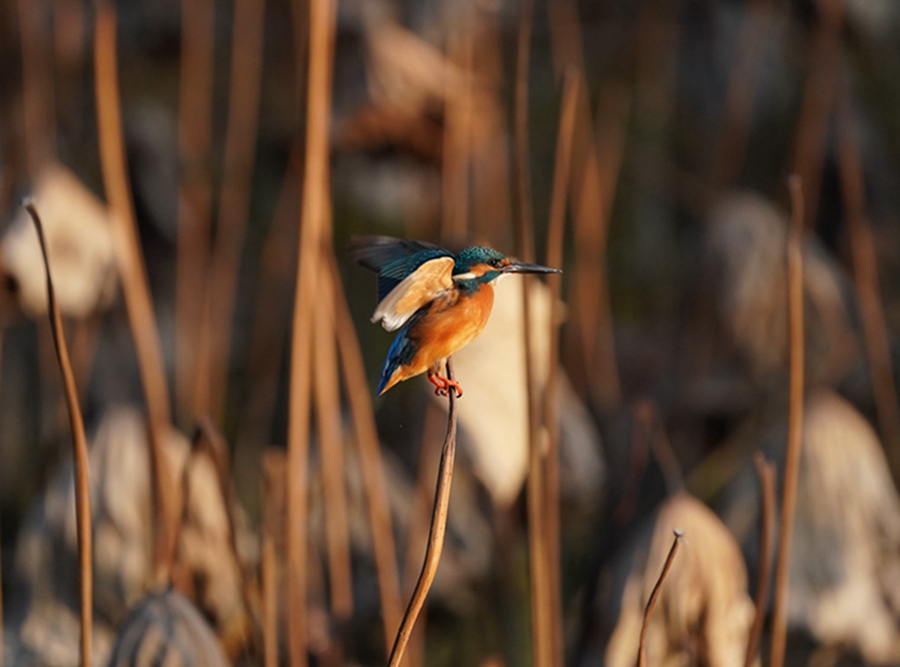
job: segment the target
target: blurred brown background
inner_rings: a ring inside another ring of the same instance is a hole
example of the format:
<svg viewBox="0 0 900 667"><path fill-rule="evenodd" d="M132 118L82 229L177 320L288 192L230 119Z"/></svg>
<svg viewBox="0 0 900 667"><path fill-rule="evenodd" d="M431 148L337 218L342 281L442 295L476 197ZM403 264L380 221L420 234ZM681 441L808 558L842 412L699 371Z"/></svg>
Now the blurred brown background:
<svg viewBox="0 0 900 667"><path fill-rule="evenodd" d="M330 236L372 394L392 336L367 321L375 305L374 277L347 261L344 248L354 233L425 239L456 250L476 242L544 263L561 251L562 294L530 282L532 381L552 409L538 433L529 427L521 282L503 281L488 330L455 360L461 384L460 445L446 552L410 665L524 665L532 662L527 495L530 444L538 437L559 445L557 500L557 605L551 612L565 665L633 664L642 607L676 526L689 531L649 653L650 664L743 665L760 557L754 451L782 466L788 402L787 177L800 175L804 197L805 431L790 586L788 664L900 664L900 409L895 388L900 355L900 5L890 0L683 0L596 1L339 0L336 10L328 155ZM310 22L305 0L137 0L116 4L120 95L127 174L158 334L173 429L168 436L184 507L172 581L198 606L233 662L263 664L265 536L283 554L284 452L290 418L289 359L305 164ZM147 401L122 284L121 246L106 201L95 97L95 5L78 0L0 1L0 211L3 220L0 391L0 536L5 665L77 664L77 588L68 421L47 321L42 263L19 200L32 194L43 216L92 450L98 664L105 664L126 612L153 587ZM309 492L310 573L308 650L315 664L380 664L387 648L362 455L349 388L364 381L340 374L348 349L333 341L312 346L336 389L315 388ZM373 402L403 605L420 563L445 412L419 378ZM328 422L342 441L344 533L329 537L334 497L327 475ZM195 430L203 417L218 431L231 466L205 460ZM334 581L343 539L352 610L342 609ZM284 622L279 610L281 662L288 662ZM571 126L562 123L565 91L570 91Z"/></svg>

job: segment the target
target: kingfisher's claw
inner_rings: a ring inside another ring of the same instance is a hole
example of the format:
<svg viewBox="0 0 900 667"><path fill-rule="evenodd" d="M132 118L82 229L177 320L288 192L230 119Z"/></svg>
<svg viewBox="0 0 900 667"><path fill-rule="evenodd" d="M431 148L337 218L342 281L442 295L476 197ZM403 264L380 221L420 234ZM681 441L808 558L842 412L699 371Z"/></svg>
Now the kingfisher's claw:
<svg viewBox="0 0 900 667"><path fill-rule="evenodd" d="M446 397L448 396L451 389L455 391L457 398L462 397L463 393L462 388L458 382L436 374L428 376L429 381L435 385L435 395Z"/></svg>

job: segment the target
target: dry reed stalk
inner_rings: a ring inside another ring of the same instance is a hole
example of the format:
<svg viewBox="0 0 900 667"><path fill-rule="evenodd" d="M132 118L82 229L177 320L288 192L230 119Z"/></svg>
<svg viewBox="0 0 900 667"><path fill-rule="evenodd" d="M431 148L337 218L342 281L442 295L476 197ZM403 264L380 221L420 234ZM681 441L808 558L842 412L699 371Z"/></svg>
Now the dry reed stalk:
<svg viewBox="0 0 900 667"><path fill-rule="evenodd" d="M645 648L646 638L650 618L663 584L670 570L681 541L683 537L683 533L675 529L673 542L659 577L652 590L645 609L640 636L637 661L638 667L647 667Z"/></svg>
<svg viewBox="0 0 900 667"><path fill-rule="evenodd" d="M2 564L2 559L0 559L0 667L4 667L4 652L3 648L5 645L3 635L4 622L3 613L3 598L2 593L3 587ZM2 355L5 327L0 326L0 369L2 369ZM0 505L0 525L2 525L2 505ZM2 539L0 539L0 553L2 553Z"/></svg>
<svg viewBox="0 0 900 667"><path fill-rule="evenodd" d="M461 245L467 237L469 220L470 193L469 184L471 161L471 146L473 66L473 33L472 18L467 13L465 18L451 23L448 36L448 57L460 70L460 90L454 95L448 90L445 101L442 179L442 237L450 244Z"/></svg>
<svg viewBox="0 0 900 667"><path fill-rule="evenodd" d="M403 595L411 596L415 587L419 570L419 564L424 557L427 546L427 534L430 521L430 512L429 505L433 500L432 482L435 471L439 469L441 449L436 441L431 438L432 434L438 431L444 413L429 401L426 411L419 451L418 467L411 515L408 528L403 573ZM422 609L404 656L404 664L410 666L423 664L425 643L427 610Z"/></svg>
<svg viewBox="0 0 900 667"><path fill-rule="evenodd" d="M304 667L307 663L307 556L308 460L310 420L311 377L314 305L318 294L317 290L324 239L329 238L330 218L329 147L333 57L336 22L336 0L311 0L309 7L310 25L310 46L306 125L306 148L302 204L300 218L300 243L292 326L288 434L287 577L286 603L291 667Z"/></svg>
<svg viewBox="0 0 900 667"><path fill-rule="evenodd" d="M195 390L194 401L198 414L209 413L220 425L225 406L234 311L248 216L250 211L253 170L257 136L262 73L265 0L237 0L234 5L233 18L230 95L224 152L222 183L217 210L216 234L206 284L200 338L198 368L195 374Z"/></svg>
<svg viewBox="0 0 900 667"><path fill-rule="evenodd" d="M457 417L455 392L451 390L448 394L449 409L447 429L442 448L427 546L422 569L396 635L389 658L388 667L398 667L402 660L405 649L438 569L446 529L456 448ZM446 377L452 380L453 376L451 361L448 357L446 365Z"/></svg>
<svg viewBox="0 0 900 667"><path fill-rule="evenodd" d="M642 422L646 431L646 436L655 460L663 475L667 492L670 496L684 487L684 478L683 471L666 432L665 425L660 415L655 401L650 398L638 400L634 407L635 419Z"/></svg>
<svg viewBox="0 0 900 667"><path fill-rule="evenodd" d="M616 84L605 84L601 91L596 133L593 125L588 95L580 96L575 123L570 191L575 242L574 274L571 284L578 307L573 310L572 334L576 344L571 346L572 355L581 355L568 365L573 369L583 369L572 376L575 383L590 392L595 402L605 410L617 410L621 402L621 390L615 350L606 264L606 248L609 220L624 152L625 130L631 95ZM551 3L549 10L554 66L558 76L573 72L579 77L583 88L587 89L580 23L576 6L569 0ZM600 133L600 120L608 118L608 122Z"/></svg>
<svg viewBox="0 0 900 667"><path fill-rule="evenodd" d="M267 445L271 430L278 394L280 370L282 366L290 314L285 307L292 299L294 269L296 260L297 242L298 193L301 187L302 153L298 143L292 149L271 222L259 261L260 271L256 293L253 326L245 369L248 377L246 385L254 388L245 397L241 407L235 449L236 466L251 472L245 477L252 479L259 477L251 471L259 470L259 450Z"/></svg>
<svg viewBox="0 0 900 667"><path fill-rule="evenodd" d="M839 168L844 211L850 244L856 291L859 301L866 347L879 426L894 479L900 481L900 408L890 355L890 344L884 312L879 294L878 259L865 201L865 178L858 138L853 119L852 104L845 80L837 107Z"/></svg>
<svg viewBox="0 0 900 667"><path fill-rule="evenodd" d="M59 365L63 378L73 444L73 454L75 477L76 520L79 562L81 630L81 663L83 667L91 667L91 648L93 624L93 590L91 509L87 443L75 380L70 361L60 312L56 300L42 224L34 205L29 201L25 206L35 225L43 255L46 274L50 322Z"/></svg>
<svg viewBox="0 0 900 667"><path fill-rule="evenodd" d="M175 392L178 415L184 423L198 415L198 406L193 404L192 388L198 369L198 352L202 351L200 336L211 233L212 203L212 136L214 57L214 0L181 0L182 33L180 59L178 138L179 175L176 270Z"/></svg>
<svg viewBox="0 0 900 667"><path fill-rule="evenodd" d="M96 99L101 162L119 273L134 341L149 418L151 464L153 469L156 529L153 564L156 583L163 583L167 580L175 545L174 534L178 511L177 488L161 445L171 426L169 399L157 327L149 291L128 181L123 139L116 56L116 13L111 2L99 2L96 7L94 52Z"/></svg>
<svg viewBox="0 0 900 667"><path fill-rule="evenodd" d="M402 616L402 604L395 545L382 456L359 343L336 263L332 255L331 260L332 285L334 290L335 327L346 393L354 426L367 502L376 566L386 647L390 645Z"/></svg>
<svg viewBox="0 0 900 667"><path fill-rule="evenodd" d="M559 483L559 420L557 408L557 386L559 370L559 326L562 319L561 296L562 284L559 275L550 275L547 280L550 291L549 354L548 373L542 401L543 431L546 435L546 449L543 453L544 477L544 546L547 563L547 591L549 602L545 631L549 631L550 664L561 665L564 661L562 617L560 550ZM572 151L577 113L583 80L579 75L567 73L564 82L561 114L556 149L547 246L547 264L554 267L562 267L567 196L572 162ZM531 460L536 463L540 452L532 451Z"/></svg>
<svg viewBox="0 0 900 667"><path fill-rule="evenodd" d="M789 570L792 534L801 454L804 392L803 262L801 244L804 221L804 198L802 182L797 175L792 175L789 181L792 204L792 226L787 250L790 329L790 393L788 435L778 551L776 565L775 592L770 667L783 667L787 625L787 605L789 589Z"/></svg>
<svg viewBox="0 0 900 667"><path fill-rule="evenodd" d="M45 4L34 0L18 0L18 7L22 62L23 141L27 170L32 179L36 177L40 168L56 155L56 131L52 60L50 50L51 39L47 34L44 12Z"/></svg>
<svg viewBox="0 0 900 667"><path fill-rule="evenodd" d="M631 92L619 83L606 83L601 86L593 135L586 127L581 133L585 135L590 150L584 170L573 221L574 249L574 272L572 283L577 306L573 311L573 332L578 332L585 368L589 376L596 373L599 380L594 389L599 404L614 409L621 404L621 389L613 327L607 263L607 249L609 225L625 151L628 119L631 107Z"/></svg>
<svg viewBox="0 0 900 667"><path fill-rule="evenodd" d="M79 395L83 395L88 387L101 331L101 315L94 313L81 320L74 320L73 325L73 331L71 337L71 345L73 352L73 371L75 375Z"/></svg>
<svg viewBox="0 0 900 667"><path fill-rule="evenodd" d="M791 168L792 172L800 177L805 192L804 225L811 226L816 221L824 156L827 146L829 123L835 101L840 60L841 30L843 22L843 0L817 0L816 5L819 11L819 22L814 33L809 53L809 70L798 120Z"/></svg>
<svg viewBox="0 0 900 667"><path fill-rule="evenodd" d="M194 439L194 443L197 450L208 454L214 466L219 486L219 490L226 512L229 534L229 543L233 557L241 572L242 580L242 596L245 607L248 613L251 607L247 594L246 584L251 577L242 558L238 542L239 510L239 505L233 484L233 478L227 442L209 417L202 417L198 422Z"/></svg>
<svg viewBox="0 0 900 667"><path fill-rule="evenodd" d="M764 50L765 41L772 18L772 0L753 0L743 5L743 15L737 38L725 95L720 125L713 156L710 179L716 192L733 187L740 177L749 141L750 129Z"/></svg>
<svg viewBox="0 0 900 667"><path fill-rule="evenodd" d="M524 359L528 413L529 474L527 482L529 557L529 572L531 599L532 646L534 665L549 665L553 655L553 626L549 570L545 505L546 487L543 476L543 445L538 392L536 382L535 360L532 348L531 313L531 296L534 277L526 275L523 279ZM521 8L517 47L514 122L515 126L517 226L516 236L518 251L524 261L533 263L535 254L529 160L530 152L528 137L528 73L530 57L530 44L533 16L533 2L527 1Z"/></svg>
<svg viewBox="0 0 900 667"><path fill-rule="evenodd" d="M286 462L284 452L278 450L265 453L263 460L263 517L261 562L262 596L262 618L264 667L279 667L278 619L279 581L281 577L278 554L279 544L283 544L284 524L286 496Z"/></svg>
<svg viewBox="0 0 900 667"><path fill-rule="evenodd" d="M775 522L776 488L776 468L773 462L769 461L761 451L757 451L754 457L754 462L760 486L761 506L759 564L757 588L755 598L755 616L750 630L744 667L752 667L756 659L765 620L769 589L771 581L771 548Z"/></svg>
<svg viewBox="0 0 900 667"><path fill-rule="evenodd" d="M353 609L352 572L344 471L343 435L337 352L335 348L334 298L333 277L326 264L322 269L314 319L314 387L325 516L325 528L328 557L331 611L334 617L343 621L350 619Z"/></svg>
<svg viewBox="0 0 900 667"><path fill-rule="evenodd" d="M528 126L529 118L528 109L530 54L534 5L533 0L523 0L520 9L520 16L517 43L514 90L514 129L515 181L516 195L514 200L517 204L516 213L517 231L516 235L517 253L522 260L528 262L534 262L533 215L530 166L530 144L528 136ZM531 386L533 382L531 364L529 363L530 355L526 355L526 375L529 388L527 394L532 395ZM529 322L530 301L527 297L528 288L523 290L523 304L525 311L525 321ZM531 350L529 328L525 327L525 350Z"/></svg>

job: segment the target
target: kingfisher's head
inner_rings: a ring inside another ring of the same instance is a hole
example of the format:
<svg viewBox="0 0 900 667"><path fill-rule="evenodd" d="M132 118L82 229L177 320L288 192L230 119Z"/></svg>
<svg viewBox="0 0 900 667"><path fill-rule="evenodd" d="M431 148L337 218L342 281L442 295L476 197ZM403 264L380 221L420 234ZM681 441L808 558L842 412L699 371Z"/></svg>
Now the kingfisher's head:
<svg viewBox="0 0 900 667"><path fill-rule="evenodd" d="M467 284L472 286L488 283L508 273L561 273L560 270L540 265L514 261L498 251L485 246L472 246L463 250L456 255L452 279L459 284Z"/></svg>

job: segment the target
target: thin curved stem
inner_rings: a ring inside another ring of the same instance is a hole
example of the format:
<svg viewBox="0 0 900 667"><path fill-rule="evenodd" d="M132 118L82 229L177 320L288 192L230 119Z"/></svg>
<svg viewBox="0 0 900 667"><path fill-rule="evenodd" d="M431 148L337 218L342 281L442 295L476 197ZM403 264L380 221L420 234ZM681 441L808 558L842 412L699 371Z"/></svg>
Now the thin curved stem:
<svg viewBox="0 0 900 667"><path fill-rule="evenodd" d="M81 615L81 661L83 667L90 667L93 611L92 546L90 489L89 484L87 443L82 415L79 404L76 384L70 361L62 324L62 320L55 296L43 228L38 214L33 204L29 202L24 206L35 224L44 260L46 275L51 330L63 379L73 441L77 534L80 575Z"/></svg>
<svg viewBox="0 0 900 667"><path fill-rule="evenodd" d="M456 410L456 394L452 391L448 391L449 406L448 425L443 445L427 546L422 569L394 641L388 663L389 667L398 667L428 593L434 580L440 561L445 536L456 448L457 415ZM448 357L446 371L448 380L454 379L450 360Z"/></svg>

